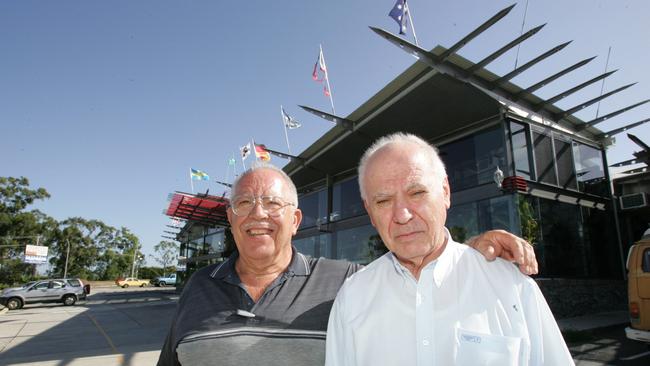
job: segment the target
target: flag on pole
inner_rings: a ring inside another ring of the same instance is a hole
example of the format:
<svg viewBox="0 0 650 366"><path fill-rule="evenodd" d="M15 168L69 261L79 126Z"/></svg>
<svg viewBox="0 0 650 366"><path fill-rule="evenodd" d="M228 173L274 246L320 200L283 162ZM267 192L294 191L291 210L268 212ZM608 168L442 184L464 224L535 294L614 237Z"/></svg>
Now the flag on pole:
<svg viewBox="0 0 650 366"><path fill-rule="evenodd" d="M322 48L321 46L317 61L314 66L312 74L312 79L317 82L322 83L323 81L327 81L323 86L324 95L328 97L330 96L329 82L327 69L324 58Z"/></svg>
<svg viewBox="0 0 650 366"><path fill-rule="evenodd" d="M261 144L254 144L255 148L255 154L257 158L261 160L266 162L271 160L270 154L266 149L265 145Z"/></svg>
<svg viewBox="0 0 650 366"><path fill-rule="evenodd" d="M245 160L249 155L251 151L251 147L249 142L245 145L240 147L241 156L242 160Z"/></svg>
<svg viewBox="0 0 650 366"><path fill-rule="evenodd" d="M395 20L398 24L400 28L399 34L404 35L406 34L407 26L407 20L409 15L408 12L408 8L406 4L406 0L397 0L397 1L392 9L389 13L389 16Z"/></svg>
<svg viewBox="0 0 650 366"><path fill-rule="evenodd" d="M208 174L200 170L191 168L191 179L194 180L202 180L209 181L209 179L210 179Z"/></svg>
<svg viewBox="0 0 650 366"><path fill-rule="evenodd" d="M296 120L292 117L281 107L282 117L283 117L284 125L289 129L296 129L301 127L301 124Z"/></svg>

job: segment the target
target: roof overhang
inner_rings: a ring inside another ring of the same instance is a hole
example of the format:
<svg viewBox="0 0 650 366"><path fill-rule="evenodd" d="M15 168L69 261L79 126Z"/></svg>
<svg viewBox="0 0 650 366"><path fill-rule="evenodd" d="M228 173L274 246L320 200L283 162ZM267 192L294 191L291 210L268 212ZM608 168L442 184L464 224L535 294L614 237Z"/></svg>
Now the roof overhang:
<svg viewBox="0 0 650 366"><path fill-rule="evenodd" d="M205 194L192 194L180 192L170 193L170 202L168 207L165 211L165 215L191 222L199 223L210 226L221 226L225 227L229 226L226 212L229 202L225 197L214 196Z"/></svg>

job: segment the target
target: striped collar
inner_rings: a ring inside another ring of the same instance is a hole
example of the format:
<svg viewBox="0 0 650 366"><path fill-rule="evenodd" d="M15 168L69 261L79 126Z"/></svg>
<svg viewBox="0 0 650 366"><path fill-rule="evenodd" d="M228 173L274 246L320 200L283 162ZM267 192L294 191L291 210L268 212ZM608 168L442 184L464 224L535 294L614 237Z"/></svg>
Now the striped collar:
<svg viewBox="0 0 650 366"><path fill-rule="evenodd" d="M292 259L285 273L289 275L306 276L310 275L311 273L310 261L308 257L298 252L296 248L292 246ZM236 274L235 265L237 259L239 255L238 251L235 251L230 257L220 264L211 272L210 277L217 279L223 279L227 277L231 274Z"/></svg>

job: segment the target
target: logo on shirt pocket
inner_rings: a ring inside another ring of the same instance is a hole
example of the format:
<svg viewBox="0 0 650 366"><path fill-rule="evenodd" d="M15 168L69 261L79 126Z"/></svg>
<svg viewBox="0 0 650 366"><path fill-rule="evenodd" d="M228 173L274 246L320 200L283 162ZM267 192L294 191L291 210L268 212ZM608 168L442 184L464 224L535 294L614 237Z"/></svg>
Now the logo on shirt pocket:
<svg viewBox="0 0 650 366"><path fill-rule="evenodd" d="M504 366L513 365L511 366L519 365L519 358L521 342L521 338L503 336L499 335L485 334L457 327L456 330L456 365L495 365Z"/></svg>

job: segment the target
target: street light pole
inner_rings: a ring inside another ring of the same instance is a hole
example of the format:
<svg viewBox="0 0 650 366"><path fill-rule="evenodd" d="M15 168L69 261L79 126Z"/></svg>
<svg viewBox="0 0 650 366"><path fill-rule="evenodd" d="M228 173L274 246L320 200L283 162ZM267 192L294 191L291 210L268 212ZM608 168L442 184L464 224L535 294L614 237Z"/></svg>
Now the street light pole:
<svg viewBox="0 0 650 366"><path fill-rule="evenodd" d="M135 277L135 267L137 248L138 248L137 243L134 243L134 249L132 265L131 272L131 276L132 278Z"/></svg>
<svg viewBox="0 0 650 366"><path fill-rule="evenodd" d="M66 239L67 243L66 259L65 260L64 273L63 278L67 278L68 261L70 248L70 244L68 239Z"/></svg>

